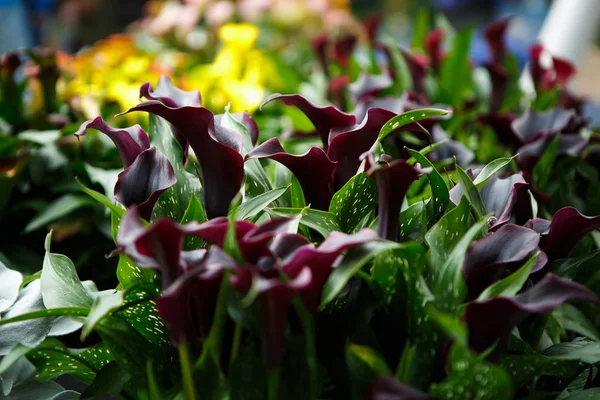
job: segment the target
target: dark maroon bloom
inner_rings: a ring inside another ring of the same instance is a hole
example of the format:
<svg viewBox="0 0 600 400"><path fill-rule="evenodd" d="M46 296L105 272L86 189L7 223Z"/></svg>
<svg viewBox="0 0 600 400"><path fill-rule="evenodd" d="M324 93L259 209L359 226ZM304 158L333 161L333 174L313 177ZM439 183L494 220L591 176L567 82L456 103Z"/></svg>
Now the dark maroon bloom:
<svg viewBox="0 0 600 400"><path fill-rule="evenodd" d="M442 60L444 56L442 45L442 41L445 35L445 31L441 28L438 28L428 33L425 42L426 49L430 59L430 64L433 70L437 74L439 74Z"/></svg>
<svg viewBox="0 0 600 400"><path fill-rule="evenodd" d="M540 134L549 135L560 133L575 133L572 123L575 117L575 112L571 110L566 110L559 108L554 108L549 110L539 112L532 109L526 110L524 114L512 122L512 128L519 139L524 143L530 142L535 136Z"/></svg>
<svg viewBox="0 0 600 400"><path fill-rule="evenodd" d="M88 129L96 129L107 135L115 143L125 169L119 175L114 191L115 199L128 208L137 205L139 212L144 219L150 219L154 205L162 193L177 182L172 165L167 158L154 147L150 147L148 136L139 125L127 128L116 129L108 125L100 116L95 119L85 122L75 134L79 137L85 135Z"/></svg>
<svg viewBox="0 0 600 400"><path fill-rule="evenodd" d="M489 229L494 229L508 222L513 223L520 224L524 223L533 216L529 194L527 192L529 186L522 174L515 174L505 178L499 178L495 176L490 177L480 190L480 194L487 212L493 213L497 221ZM450 200L455 204L459 203L463 193L460 182L450 190Z"/></svg>
<svg viewBox="0 0 600 400"><path fill-rule="evenodd" d="M596 230L600 229L600 216L591 217L583 215L579 211L572 207L564 207L557 211L553 216L551 222L549 221L537 218L529 221L526 225L542 235L542 243L540 247L546 252L550 260L554 260L567 257L579 241L586 235Z"/></svg>
<svg viewBox="0 0 600 400"><path fill-rule="evenodd" d="M467 286L469 299L475 299L488 287L502 278L507 272L519 267L539 250L538 246L540 239L539 234L533 230L513 224L506 224L482 239L472 242L465 256L463 264L463 273ZM547 259L543 253L538 259L535 270L540 270L545 264Z"/></svg>
<svg viewBox="0 0 600 400"><path fill-rule="evenodd" d="M366 73L361 73L355 82L349 85L349 90L356 103L366 96L376 96L379 92L392 86L393 82L389 75L374 75Z"/></svg>
<svg viewBox="0 0 600 400"><path fill-rule="evenodd" d="M315 38L312 42L312 47L316 54L322 69L326 76L329 76L328 68L327 55L327 48L329 39L328 34L324 32Z"/></svg>
<svg viewBox="0 0 600 400"><path fill-rule="evenodd" d="M131 165L118 175L118 179L114 189L114 195L115 199L128 208L135 205L138 206L139 211L143 218L149 220L151 216L155 204L162 193L177 182L172 165L167 158L154 147L153 147L142 152Z"/></svg>
<svg viewBox="0 0 600 400"><path fill-rule="evenodd" d="M495 344L497 346L490 356L494 360L503 350L508 336L514 327L525 320L529 315L549 313L565 302L588 302L596 304L600 303L598 296L581 284L564 279L552 274L547 274L544 278L531 288L513 297L495 297L480 301L469 303L463 316L469 332L468 338L469 344L474 350L481 352L485 351Z"/></svg>
<svg viewBox="0 0 600 400"><path fill-rule="evenodd" d="M516 150L522 143L521 139L516 135L512 127L513 122L519 117L515 114L509 113L492 112L487 114L482 115L479 119L482 123L489 125L494 131L498 141Z"/></svg>
<svg viewBox="0 0 600 400"><path fill-rule="evenodd" d="M539 134L533 138L530 142L518 149L519 155L517 159L520 167L523 171L530 173L539 159L555 138L557 135L549 135ZM564 156L579 157L589 142L587 138L582 137L578 135L561 135L559 139L557 156Z"/></svg>
<svg viewBox="0 0 600 400"><path fill-rule="evenodd" d="M392 162L388 157L382 157L376 162L372 153L367 153L363 156L366 162L365 167L366 174L372 177L376 181L378 189L378 233L382 238L398 242L400 239L400 212L403 200L410 185L420 176L427 171L420 168L418 164L414 167L410 165L404 160L397 160Z"/></svg>
<svg viewBox="0 0 600 400"><path fill-rule="evenodd" d="M505 69L501 64L495 63L487 63L483 66L487 69L490 76L492 87L490 102L490 111L493 112L500 110L504 101L509 81L509 76Z"/></svg>
<svg viewBox="0 0 600 400"><path fill-rule="evenodd" d="M302 96L294 94L283 95L281 94L273 94L265 99L262 104L261 108L265 105L274 100L279 99L288 106L295 106L301 110L308 118L312 122L320 136L323 144L323 148L327 150L329 143L329 133L332 128L341 128L354 125L356 122L356 118L354 115L345 113L332 106L318 106L309 101Z"/></svg>
<svg viewBox="0 0 600 400"><path fill-rule="evenodd" d="M542 65L541 59L546 49L540 44L538 43L530 48L530 70L533 81L537 89L545 90L553 88L557 86L565 86L575 73L576 71L572 63L564 59L557 57L551 57L552 61L552 65L549 67Z"/></svg>
<svg viewBox="0 0 600 400"><path fill-rule="evenodd" d="M201 107L201 96L198 90L187 92L180 89L173 85L169 77L165 76L161 76L155 89L153 89L152 84L148 82L143 84L140 89L139 97L148 99L160 101L166 105L174 108L186 106L192 106ZM172 131L176 139L180 144L184 153L184 159L187 159L188 149L188 144L186 139L176 128Z"/></svg>
<svg viewBox="0 0 600 400"><path fill-rule="evenodd" d="M78 138L85 135L88 129L95 129L107 135L114 143L120 155L124 168L128 168L135 160L141 152L150 148L150 143L147 133L137 124L128 128L113 128L104 121L102 117L98 117L94 119L84 122L75 134Z"/></svg>
<svg viewBox="0 0 600 400"><path fill-rule="evenodd" d="M344 68L348 68L349 64L350 57L353 51L357 41L357 38L353 35L349 34L341 37L336 40L333 45L333 52L334 58L337 63Z"/></svg>
<svg viewBox="0 0 600 400"><path fill-rule="evenodd" d="M285 151L277 138L271 138L246 155L246 159L259 158L268 158L276 161L284 165L292 171L302 187L306 201L314 208L324 210L328 209L332 193L331 183L337 163L331 160L323 150L317 147L313 147L308 151L301 155L293 155L286 152Z"/></svg>
<svg viewBox="0 0 600 400"><path fill-rule="evenodd" d="M240 189L243 178L242 135L217 123L214 114L207 109L199 106L186 105L173 107L169 104L176 104L175 100L164 102L156 100L150 100L134 107L127 112L142 111L152 113L166 119L174 129L176 137L185 139L194 150L201 168L201 174L205 197L205 205L207 216L213 218L227 214L230 202ZM157 91L148 94L157 96ZM184 97L184 100L189 101L189 97ZM171 87L170 92L176 90Z"/></svg>
<svg viewBox="0 0 600 400"><path fill-rule="evenodd" d="M402 49L402 54L404 57L409 69L412 78L413 86L413 91L418 94L422 94L425 95L425 78L427 74L427 69L428 61L426 56L416 55Z"/></svg>
<svg viewBox="0 0 600 400"><path fill-rule="evenodd" d="M368 400L432 400L433 398L425 393L401 383L391 376L385 376L377 379L371 386L369 392Z"/></svg>
<svg viewBox="0 0 600 400"><path fill-rule="evenodd" d="M506 53L505 35L511 18L505 18L492 23L487 26L484 33L487 43L491 53L491 63L502 64Z"/></svg>
<svg viewBox="0 0 600 400"><path fill-rule="evenodd" d="M369 42L372 46L376 45L377 37L383 16L382 14L378 13L364 20L363 25Z"/></svg>
<svg viewBox="0 0 600 400"><path fill-rule="evenodd" d="M461 143L455 140L449 139L448 135L439 124L435 124L431 132L433 140L432 142L435 143L445 140L447 141L428 153L429 159L434 162L438 162L456 157L456 162L461 166L469 165L474 160L474 153Z"/></svg>

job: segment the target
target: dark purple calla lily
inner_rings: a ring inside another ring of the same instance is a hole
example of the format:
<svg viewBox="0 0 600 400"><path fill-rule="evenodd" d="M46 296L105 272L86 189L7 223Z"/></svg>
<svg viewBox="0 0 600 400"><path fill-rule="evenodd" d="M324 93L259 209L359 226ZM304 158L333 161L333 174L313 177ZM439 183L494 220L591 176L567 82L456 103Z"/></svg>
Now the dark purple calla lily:
<svg viewBox="0 0 600 400"><path fill-rule="evenodd" d="M334 41L333 48L333 55L335 60L338 64L344 68L348 68L349 64L350 57L355 47L357 40L356 35L348 34L341 37Z"/></svg>
<svg viewBox="0 0 600 400"><path fill-rule="evenodd" d="M532 109L526 110L524 114L512 122L512 128L522 143L527 143L537 135L542 134L547 135L559 133L574 133L571 123L575 116L574 110L565 110L557 107L546 111L539 112Z"/></svg>
<svg viewBox="0 0 600 400"><path fill-rule="evenodd" d="M445 32L442 28L438 28L428 33L425 42L425 46L430 59L430 64L433 70L437 74L439 74L440 70L441 63L444 56L444 52L442 46L442 41L445 35Z"/></svg>
<svg viewBox="0 0 600 400"><path fill-rule="evenodd" d="M366 96L376 96L379 92L392 86L393 82L389 75L376 75L365 73L361 73L355 82L348 85L349 90L355 102L358 102Z"/></svg>
<svg viewBox="0 0 600 400"><path fill-rule="evenodd" d="M475 299L489 286L501 279L506 272L514 268L518 268L529 258L539 250L538 245L540 241L539 234L531 229L507 223L484 238L471 243L465 257L462 268L465 281L467 285L469 299ZM539 270L545 265L547 258L542 254L538 259L535 270Z"/></svg>
<svg viewBox="0 0 600 400"><path fill-rule="evenodd" d="M400 241L400 218L399 216L403 200L410 185L420 176L427 171L420 168L418 164L414 167L410 165L404 160L397 160L392 162L388 157L382 157L376 162L372 153L367 153L362 156L365 160L365 170L367 175L372 177L377 182L379 200L378 201L378 234L383 238L387 240Z"/></svg>
<svg viewBox="0 0 600 400"><path fill-rule="evenodd" d="M266 98L261 105L261 109L265 105L274 100L281 100L285 104L289 106L295 106L301 110L309 119L312 122L320 136L323 144L323 148L327 150L329 143L329 133L332 128L339 128L351 126L356 123L356 118L354 115L345 113L332 106L318 106L299 95L293 94L284 95L280 94L273 94Z"/></svg>
<svg viewBox="0 0 600 400"><path fill-rule="evenodd" d="M406 62L410 72L412 79L413 86L413 90L416 94L425 95L425 80L427 73L427 69L428 61L426 56L416 55L402 49L402 54Z"/></svg>
<svg viewBox="0 0 600 400"><path fill-rule="evenodd" d="M551 222L541 219L535 219L530 221L525 225L540 233L543 237L541 247L547 254L550 260L554 260L567 257L579 241L586 235L596 230L600 229L600 216L589 217L582 214L576 209L572 207L564 207L557 211L553 216Z"/></svg>
<svg viewBox="0 0 600 400"><path fill-rule="evenodd" d="M436 124L431 131L433 143L436 143L444 140L448 140L436 148L429 153L428 154L429 159L434 162L439 162L445 160L450 159L455 157L458 164L462 166L470 165L474 158L474 153L461 143L457 141L449 139L448 135L440 125Z"/></svg>
<svg viewBox="0 0 600 400"><path fill-rule="evenodd" d="M489 228L492 230L508 222L519 224L523 224L533 216L533 212L529 195L527 192L529 186L522 174L515 174L505 178L499 178L495 176L490 177L481 189L480 194L487 212L493 213L496 220L494 224ZM455 204L459 203L463 193L460 182L450 190L450 200Z"/></svg>
<svg viewBox="0 0 600 400"><path fill-rule="evenodd" d="M518 149L518 163L521 169L531 174L536 163L553 141L557 135L550 135L540 134L531 139L531 141ZM560 135L559 140L557 156L564 156L579 157L589 142L589 139L576 135Z"/></svg>
<svg viewBox="0 0 600 400"><path fill-rule="evenodd" d="M531 288L513 297L495 297L480 301L469 303L463 316L469 332L468 338L470 347L479 352L484 351L496 344L496 348L489 357L496 358L502 352L509 334L513 328L523 321L531 314L538 314L549 313L565 302L588 302L596 304L600 303L598 296L581 284L564 279L552 274L547 274L544 278Z"/></svg>
<svg viewBox="0 0 600 400"><path fill-rule="evenodd" d="M113 128L104 121L102 117L98 117L94 119L84 122L75 134L78 138L85 135L88 129L95 129L107 135L114 143L120 155L124 168L128 168L135 160L141 152L150 148L150 143L147 133L137 124L128 128Z"/></svg>
<svg viewBox="0 0 600 400"><path fill-rule="evenodd" d="M399 382L394 378L390 376L384 376L377 379L371 386L369 390L369 400L432 400L433 398L425 393Z"/></svg>
<svg viewBox="0 0 600 400"><path fill-rule="evenodd" d="M325 32L313 39L312 44L313 49L316 54L324 74L328 77L329 75L327 57L327 47L329 39L328 34Z"/></svg>
<svg viewBox="0 0 600 400"><path fill-rule="evenodd" d="M505 68L499 63L491 62L484 65L488 72L490 77L492 88L490 103L490 112L496 112L502 107L508 86L509 80L508 74Z"/></svg>
<svg viewBox="0 0 600 400"><path fill-rule="evenodd" d="M174 108L186 106L190 106L201 107L201 96L198 90L188 92L180 89L173 85L169 77L165 76L161 76L155 89L153 88L152 84L148 82L143 84L140 89L139 97L148 99L160 101L164 104ZM184 160L187 160L188 150L188 142L181 132L175 128L173 131L174 136L181 146L184 154Z"/></svg>
<svg viewBox="0 0 600 400"><path fill-rule="evenodd" d="M145 131L138 125L127 128L114 128L108 125L100 116L95 119L84 122L75 134L78 137L85 135L88 129L95 129L107 135L115 144L120 155L125 170L119 174L114 190L115 199L128 208L137 205L140 215L145 219L150 219L154 205L162 193L177 182L172 165L166 157L154 147L150 147L149 138Z"/></svg>
<svg viewBox="0 0 600 400"><path fill-rule="evenodd" d="M240 134L221 125L216 123L214 114L206 108L195 106L184 106L172 107L158 100L150 100L134 107L126 112L140 111L152 113L165 119L173 126L175 131L189 143L197 157L201 168L202 183L204 188L206 213L209 218L227 215L230 202L240 189L243 179L242 138Z"/></svg>
<svg viewBox="0 0 600 400"><path fill-rule="evenodd" d="M552 65L549 67L544 66L541 60L543 55L546 50L539 42L531 47L530 52L530 70L533 82L538 90L545 90L553 88L558 85L561 86L565 86L575 73L576 70L573 64L566 60L561 58L552 56Z"/></svg>
<svg viewBox="0 0 600 400"><path fill-rule="evenodd" d="M366 32L368 41L371 46L377 46L377 35L382 22L383 16L381 13L378 13L364 20L363 25L365 32Z"/></svg>
<svg viewBox="0 0 600 400"><path fill-rule="evenodd" d="M172 165L167 158L154 147L153 147L142 152L129 167L119 174L115 185L114 194L115 199L128 208L135 205L138 207L140 213L143 218L149 220L156 202L162 193L177 182Z"/></svg>
<svg viewBox="0 0 600 400"><path fill-rule="evenodd" d="M491 53L491 62L499 64L503 63L506 52L505 35L511 18L509 17L494 22L487 26L484 31L484 35Z"/></svg>
<svg viewBox="0 0 600 400"><path fill-rule="evenodd" d="M323 150L317 147L313 147L308 151L302 155L291 155L284 150L277 138L271 138L247 154L245 159L262 158L268 158L276 161L282 164L292 171L302 187L306 201L314 208L323 210L327 210L329 206L329 202L332 196L332 189L331 184L336 165L337 163L331 160Z"/></svg>
<svg viewBox="0 0 600 400"><path fill-rule="evenodd" d="M502 113L497 111L482 115L478 120L482 123L488 125L494 130L497 140L505 145L515 149L517 149L522 143L521 139L516 135L512 127L513 122L519 117L515 114L511 113Z"/></svg>

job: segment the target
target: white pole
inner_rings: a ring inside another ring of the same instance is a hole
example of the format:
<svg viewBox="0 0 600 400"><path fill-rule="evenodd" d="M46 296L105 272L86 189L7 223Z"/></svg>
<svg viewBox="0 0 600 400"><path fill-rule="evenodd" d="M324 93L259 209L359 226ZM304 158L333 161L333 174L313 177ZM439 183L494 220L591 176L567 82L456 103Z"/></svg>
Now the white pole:
<svg viewBox="0 0 600 400"><path fill-rule="evenodd" d="M552 55L569 60L578 68L588 47L598 30L600 23L600 0L555 0L552 5L541 30L538 39ZM520 81L522 89L527 93L531 94L535 91L527 68L523 74Z"/></svg>

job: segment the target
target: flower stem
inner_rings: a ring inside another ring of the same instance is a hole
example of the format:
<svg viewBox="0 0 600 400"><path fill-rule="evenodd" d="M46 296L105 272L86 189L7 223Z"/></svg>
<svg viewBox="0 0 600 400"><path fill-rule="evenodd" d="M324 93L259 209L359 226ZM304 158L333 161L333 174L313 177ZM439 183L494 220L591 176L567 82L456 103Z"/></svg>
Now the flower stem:
<svg viewBox="0 0 600 400"><path fill-rule="evenodd" d="M315 400L318 398L318 393L319 389L318 382L318 373L315 337L315 329L313 317L303 304L300 298L297 295L293 300L294 308L299 316L304 329L306 354L306 359L309 375L309 394L308 399Z"/></svg>
<svg viewBox="0 0 600 400"><path fill-rule="evenodd" d="M267 371L268 394L268 400L278 400L279 398L280 368L274 368Z"/></svg>
<svg viewBox="0 0 600 400"><path fill-rule="evenodd" d="M193 372L189 348L187 341L183 341L178 347L180 359L181 371L183 383L184 392L184 396L185 400L196 400L196 394L195 385L193 379Z"/></svg>
<svg viewBox="0 0 600 400"><path fill-rule="evenodd" d="M229 368L231 368L231 366L235 360L239 351L240 344L243 330L241 325L240 324L236 324L234 332L234 334L230 359Z"/></svg>

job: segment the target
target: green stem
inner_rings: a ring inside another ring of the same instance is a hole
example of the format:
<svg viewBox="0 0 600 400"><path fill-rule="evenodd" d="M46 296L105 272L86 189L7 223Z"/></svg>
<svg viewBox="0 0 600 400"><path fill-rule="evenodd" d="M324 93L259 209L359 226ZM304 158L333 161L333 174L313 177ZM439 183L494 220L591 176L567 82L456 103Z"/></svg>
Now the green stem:
<svg viewBox="0 0 600 400"><path fill-rule="evenodd" d="M196 368L209 361L207 357L212 357L216 365L220 367L221 345L224 327L227 319L227 300L231 286L228 281L228 275L224 274L220 288L212 326L208 336L204 342L204 347L201 355L196 364Z"/></svg>
<svg viewBox="0 0 600 400"><path fill-rule="evenodd" d="M275 368L268 370L267 374L268 386L268 400L278 400L279 398L280 368Z"/></svg>
<svg viewBox="0 0 600 400"><path fill-rule="evenodd" d="M243 328L240 324L236 324L234 332L234 335L232 343L232 348L229 366L230 369L232 367L231 366L235 360L239 351Z"/></svg>
<svg viewBox="0 0 600 400"><path fill-rule="evenodd" d="M318 374L317 357L315 337L315 331L314 320L311 314L306 308L298 296L293 299L294 308L299 316L304 329L305 336L306 358L309 375L309 394L308 398L312 400L316 400L318 397L319 386L318 381Z"/></svg>
<svg viewBox="0 0 600 400"><path fill-rule="evenodd" d="M179 346L178 350L179 350L180 361L182 378L183 381L184 395L185 400L196 400L196 392L193 377L193 372L188 343L184 340Z"/></svg>

